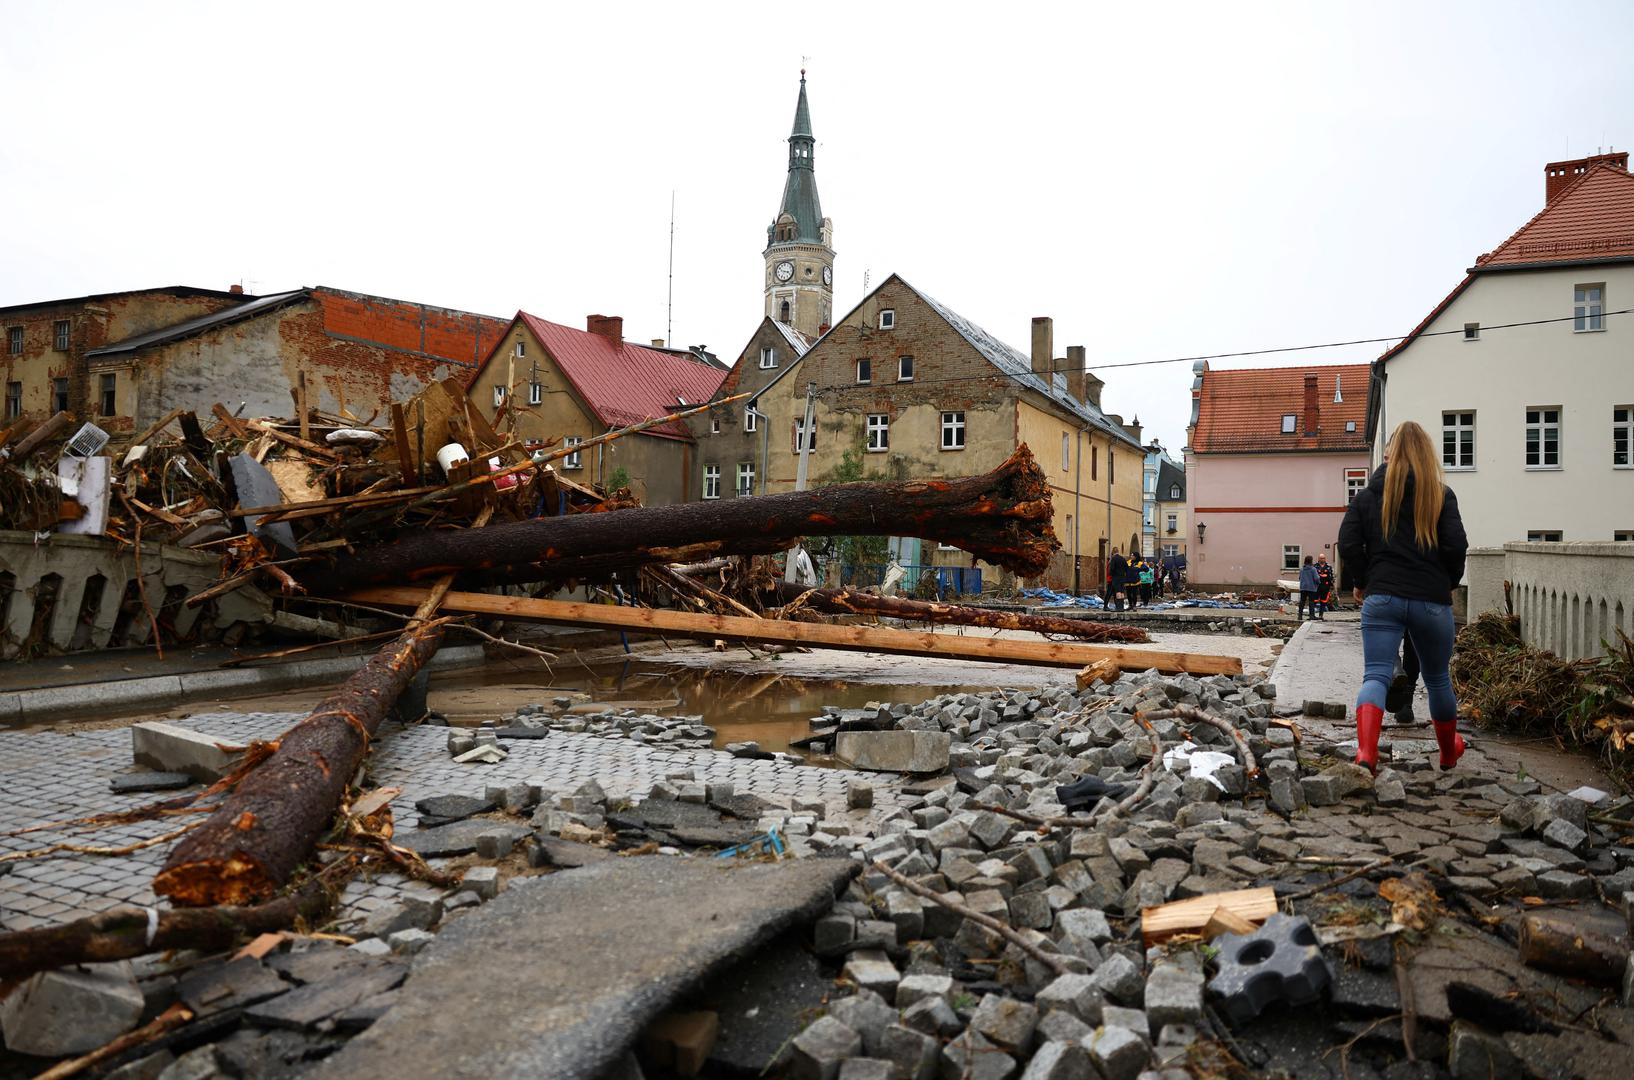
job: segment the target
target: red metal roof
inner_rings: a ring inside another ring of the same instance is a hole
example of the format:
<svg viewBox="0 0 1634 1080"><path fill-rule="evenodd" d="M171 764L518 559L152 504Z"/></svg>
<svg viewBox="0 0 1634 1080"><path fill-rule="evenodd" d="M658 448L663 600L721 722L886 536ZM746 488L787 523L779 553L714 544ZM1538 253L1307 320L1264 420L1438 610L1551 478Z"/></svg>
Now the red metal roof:
<svg viewBox="0 0 1634 1080"><path fill-rule="evenodd" d="M1475 270L1483 270L1546 263L1617 258L1634 258L1634 176L1624 169L1600 163L1590 168L1494 251L1478 259Z"/></svg>
<svg viewBox="0 0 1634 1080"><path fill-rule="evenodd" d="M520 310L516 318L524 323L598 419L610 428L622 427L710 401L726 375L726 370L701 361L689 352L645 346L626 340L619 344L604 335L544 320ZM683 440L692 438L684 421L675 421L649 429L645 434Z"/></svg>
<svg viewBox="0 0 1634 1080"><path fill-rule="evenodd" d="M1194 453L1238 453L1367 451L1368 444L1365 425L1370 364L1353 364L1205 371L1202 379L1197 423L1189 438ZM1317 375L1318 426L1316 435L1304 436L1305 375ZM1282 418L1289 413L1296 417L1294 434L1282 433ZM1344 400L1335 403L1336 390ZM1354 430L1346 431L1347 422L1354 424Z"/></svg>

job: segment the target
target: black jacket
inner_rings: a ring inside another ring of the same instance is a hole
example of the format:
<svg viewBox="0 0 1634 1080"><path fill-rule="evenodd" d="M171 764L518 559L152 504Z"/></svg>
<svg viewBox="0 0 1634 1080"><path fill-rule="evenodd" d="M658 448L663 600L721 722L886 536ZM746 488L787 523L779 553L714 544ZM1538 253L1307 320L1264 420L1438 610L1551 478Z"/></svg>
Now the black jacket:
<svg viewBox="0 0 1634 1080"><path fill-rule="evenodd" d="M1438 546L1428 551L1419 547L1414 537L1413 500L1415 477L1409 473L1393 534L1388 538L1383 535L1382 508L1385 468L1382 464L1372 475L1366 488L1350 503L1340 528L1338 544L1347 574L1354 587L1381 594L1445 604L1451 602L1451 589L1462 579L1468 543L1453 491L1446 489L1437 528Z"/></svg>

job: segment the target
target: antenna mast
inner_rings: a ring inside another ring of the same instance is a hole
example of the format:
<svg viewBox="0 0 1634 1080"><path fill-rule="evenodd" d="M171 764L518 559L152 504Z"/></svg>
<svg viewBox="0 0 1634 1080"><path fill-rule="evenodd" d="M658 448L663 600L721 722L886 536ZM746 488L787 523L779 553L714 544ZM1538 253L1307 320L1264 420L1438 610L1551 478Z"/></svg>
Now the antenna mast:
<svg viewBox="0 0 1634 1080"><path fill-rule="evenodd" d="M668 271L668 291L666 321L666 346L673 347L673 266L675 223L675 194L672 188L669 246Z"/></svg>

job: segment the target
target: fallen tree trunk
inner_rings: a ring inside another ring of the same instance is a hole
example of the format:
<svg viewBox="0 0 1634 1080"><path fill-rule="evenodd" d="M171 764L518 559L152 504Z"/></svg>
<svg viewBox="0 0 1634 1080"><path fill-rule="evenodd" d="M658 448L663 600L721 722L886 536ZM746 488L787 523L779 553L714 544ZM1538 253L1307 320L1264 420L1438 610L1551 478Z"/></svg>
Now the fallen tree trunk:
<svg viewBox="0 0 1634 1080"><path fill-rule="evenodd" d="M287 882L331 821L373 735L398 696L439 647L442 622L414 626L374 656L305 719L281 736L276 752L246 776L209 819L178 843L154 881L154 891L182 907L245 903L268 897Z"/></svg>
<svg viewBox="0 0 1634 1080"><path fill-rule="evenodd" d="M719 640L795 645L901 655L1076 668L1106 658L1123 670L1202 674L1241 674L1242 665L1239 657L1129 648L1120 646L938 633L856 625L840 625L720 615L451 591L442 605L446 612L495 616L510 621L547 623ZM345 596L346 600L374 606L417 607L429 593L423 587L365 588Z"/></svg>
<svg viewBox="0 0 1634 1080"><path fill-rule="evenodd" d="M905 535L956 545L986 561L1025 576L1041 575L1059 544L1053 532L1049 485L1025 444L996 469L978 477L906 482L866 482L750 498L625 509L604 513L541 518L478 529L427 531L341 558L328 567L307 569L301 582L314 595L331 595L365 585L409 583L450 573L477 574L480 583L561 580L654 563L697 561L724 555L768 554L810 535Z"/></svg>
<svg viewBox="0 0 1634 1080"><path fill-rule="evenodd" d="M1526 915L1522 921L1518 939L1518 954L1521 962L1529 966L1608 985L1615 985L1622 979L1629 951L1626 939L1621 939L1568 914L1534 912Z"/></svg>
<svg viewBox="0 0 1634 1080"><path fill-rule="evenodd" d="M778 600L785 604L799 601L802 606L830 614L860 614L937 624L964 625L1017 630L1073 637L1092 642L1144 643L1152 640L1145 631L1136 626L1107 624L1083 620L992 610L970 606L883 596L845 587L808 590L784 581L777 586Z"/></svg>
<svg viewBox="0 0 1634 1080"><path fill-rule="evenodd" d="M15 979L73 964L109 962L172 949L187 949L210 952L226 949L258 934L287 929L301 920L316 921L328 911L333 900L322 882L313 880L287 895L257 906L172 909L118 908L64 924L0 934L0 981Z"/></svg>

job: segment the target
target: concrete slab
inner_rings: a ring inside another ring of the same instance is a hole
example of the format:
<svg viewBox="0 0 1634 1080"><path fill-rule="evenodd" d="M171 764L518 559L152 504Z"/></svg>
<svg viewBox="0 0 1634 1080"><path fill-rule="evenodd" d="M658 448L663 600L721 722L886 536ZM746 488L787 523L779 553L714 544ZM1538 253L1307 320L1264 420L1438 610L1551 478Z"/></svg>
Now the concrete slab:
<svg viewBox="0 0 1634 1080"><path fill-rule="evenodd" d="M394 1008L365 1033L311 1072L313 1078L434 1075L452 1080L517 1077L593 1078L615 1063L647 1023L717 970L747 957L765 941L826 911L859 866L849 860L819 859L736 865L713 859L646 856L611 861L519 883L479 910L452 923L419 956ZM519 992L495 993L496 979Z"/></svg>

